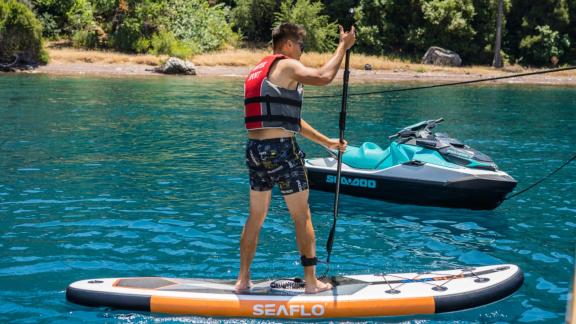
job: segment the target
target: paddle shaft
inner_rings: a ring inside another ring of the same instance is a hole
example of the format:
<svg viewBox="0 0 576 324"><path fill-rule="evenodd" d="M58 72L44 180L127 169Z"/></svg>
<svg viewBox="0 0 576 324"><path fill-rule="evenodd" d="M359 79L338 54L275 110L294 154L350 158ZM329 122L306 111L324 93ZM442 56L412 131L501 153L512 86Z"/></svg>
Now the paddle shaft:
<svg viewBox="0 0 576 324"><path fill-rule="evenodd" d="M333 224L329 234L326 247L327 253L327 262L329 265L334 239L337 219L338 215L339 198L341 178L342 158L342 152L338 149L337 164L337 168L336 187L334 205ZM345 56L345 66L343 78L343 84L342 103L339 121L339 140L342 145L344 142L344 135L346 120L346 113L348 93L349 73L350 49L347 49Z"/></svg>

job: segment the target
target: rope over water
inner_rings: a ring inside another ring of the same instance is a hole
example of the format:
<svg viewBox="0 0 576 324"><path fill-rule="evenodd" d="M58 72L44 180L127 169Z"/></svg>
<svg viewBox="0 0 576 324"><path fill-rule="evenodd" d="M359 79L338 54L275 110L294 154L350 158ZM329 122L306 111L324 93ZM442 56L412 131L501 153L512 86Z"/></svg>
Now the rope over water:
<svg viewBox="0 0 576 324"><path fill-rule="evenodd" d="M363 96L384 94L388 93L409 91L427 89L442 87L453 86L491 81L514 78L552 73L565 71L576 70L576 66L572 66L570 67L551 69L547 70L503 76L488 78L463 81L433 85L413 87L408 88L394 89L367 92L353 93L348 94L348 96ZM342 97L338 93L333 95L307 96L306 99L321 99L325 98Z"/></svg>
<svg viewBox="0 0 576 324"><path fill-rule="evenodd" d="M536 182L522 190L510 196L505 197L504 201L505 200L507 200L517 196L535 187L553 175L559 171L567 165L576 159L576 154L573 156L559 167L555 170Z"/></svg>
<svg viewBox="0 0 576 324"><path fill-rule="evenodd" d="M488 78L465 81L424 86L413 87L397 89L392 89L377 91L354 93L349 93L348 96L362 96L379 95L389 93L410 91L452 86L456 86L461 85L492 81L515 78L527 76L547 74L572 70L576 70L576 66L570 66L570 67L551 69L540 71L517 74ZM305 96L306 99L341 98L341 94L333 94L329 95ZM224 92L223 93L233 97L244 97L236 93Z"/></svg>

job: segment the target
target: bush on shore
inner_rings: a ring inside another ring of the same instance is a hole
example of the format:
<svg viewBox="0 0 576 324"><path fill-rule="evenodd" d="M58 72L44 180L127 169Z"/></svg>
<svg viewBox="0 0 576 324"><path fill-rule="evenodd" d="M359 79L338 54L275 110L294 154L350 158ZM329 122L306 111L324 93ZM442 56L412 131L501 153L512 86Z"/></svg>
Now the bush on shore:
<svg viewBox="0 0 576 324"><path fill-rule="evenodd" d="M322 14L324 6L321 2L312 0L297 0L293 5L290 1L282 2L280 10L275 16L275 26L282 24L280 23L290 22L302 25L305 29L307 34L305 40L305 45L308 50L320 52L328 52L333 50L336 46L338 38L338 28L336 22L330 22L328 16Z"/></svg>
<svg viewBox="0 0 576 324"><path fill-rule="evenodd" d="M28 6L15 0L0 0L0 62L5 63L12 63L17 55L21 62L27 64L46 64L48 61L48 56L46 52L43 48L42 35L42 25Z"/></svg>

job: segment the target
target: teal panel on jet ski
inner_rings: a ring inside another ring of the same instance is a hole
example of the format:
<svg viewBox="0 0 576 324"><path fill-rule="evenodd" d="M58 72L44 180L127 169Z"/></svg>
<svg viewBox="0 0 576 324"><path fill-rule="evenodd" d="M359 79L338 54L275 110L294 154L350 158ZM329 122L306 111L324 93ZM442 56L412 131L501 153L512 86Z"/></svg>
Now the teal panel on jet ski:
<svg viewBox="0 0 576 324"><path fill-rule="evenodd" d="M361 169L374 169L378 167L389 155L389 149L384 150L376 144L371 142L364 142L360 147L348 146L346 151L343 156L343 163L351 167Z"/></svg>
<svg viewBox="0 0 576 324"><path fill-rule="evenodd" d="M414 160L422 162L450 168L460 168L460 166L449 162L444 159L438 151L425 148L419 146L404 144L399 144L393 141L388 148L384 150L376 144L371 142L365 142L359 147L349 145L343 156L343 163L353 168L369 170L379 170L387 168Z"/></svg>
<svg viewBox="0 0 576 324"><path fill-rule="evenodd" d="M491 167L492 165L493 164L485 163L481 163L473 160L469 160L470 163L467 165L466 166L466 167L471 168L487 167Z"/></svg>
<svg viewBox="0 0 576 324"><path fill-rule="evenodd" d="M407 162L411 160L413 154L404 150L403 150L402 146L397 144L396 142L392 142L389 147L390 153L390 158L379 166L381 168L385 168L400 164Z"/></svg>
<svg viewBox="0 0 576 324"><path fill-rule="evenodd" d="M416 160L421 162L428 163L445 167L454 168L460 168L460 166L454 164L449 162L445 161L438 151L428 149L417 146L404 144L397 144L401 150L405 152L405 155L409 157L408 161L412 160ZM395 142L391 144L396 144Z"/></svg>

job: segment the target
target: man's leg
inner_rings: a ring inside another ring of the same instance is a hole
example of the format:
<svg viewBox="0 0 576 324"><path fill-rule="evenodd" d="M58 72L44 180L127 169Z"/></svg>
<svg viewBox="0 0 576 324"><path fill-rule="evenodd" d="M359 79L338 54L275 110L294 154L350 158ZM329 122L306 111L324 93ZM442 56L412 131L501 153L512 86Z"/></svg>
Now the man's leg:
<svg viewBox="0 0 576 324"><path fill-rule="evenodd" d="M301 255L305 256L307 258L312 258L316 257L316 248L315 235L311 219L311 215L308 204L309 189L304 191L283 196L287 205L290 213L295 224L297 244ZM315 293L326 290L331 289L332 285L317 280L315 270L317 266L308 266L304 268L304 278L306 282L306 286L305 289L306 293Z"/></svg>
<svg viewBox="0 0 576 324"><path fill-rule="evenodd" d="M256 252L260 230L267 214L270 203L272 191L260 191L250 190L250 214L244 226L240 243L240 270L237 282L235 288L238 290L248 289L251 285L250 280L250 267Z"/></svg>

